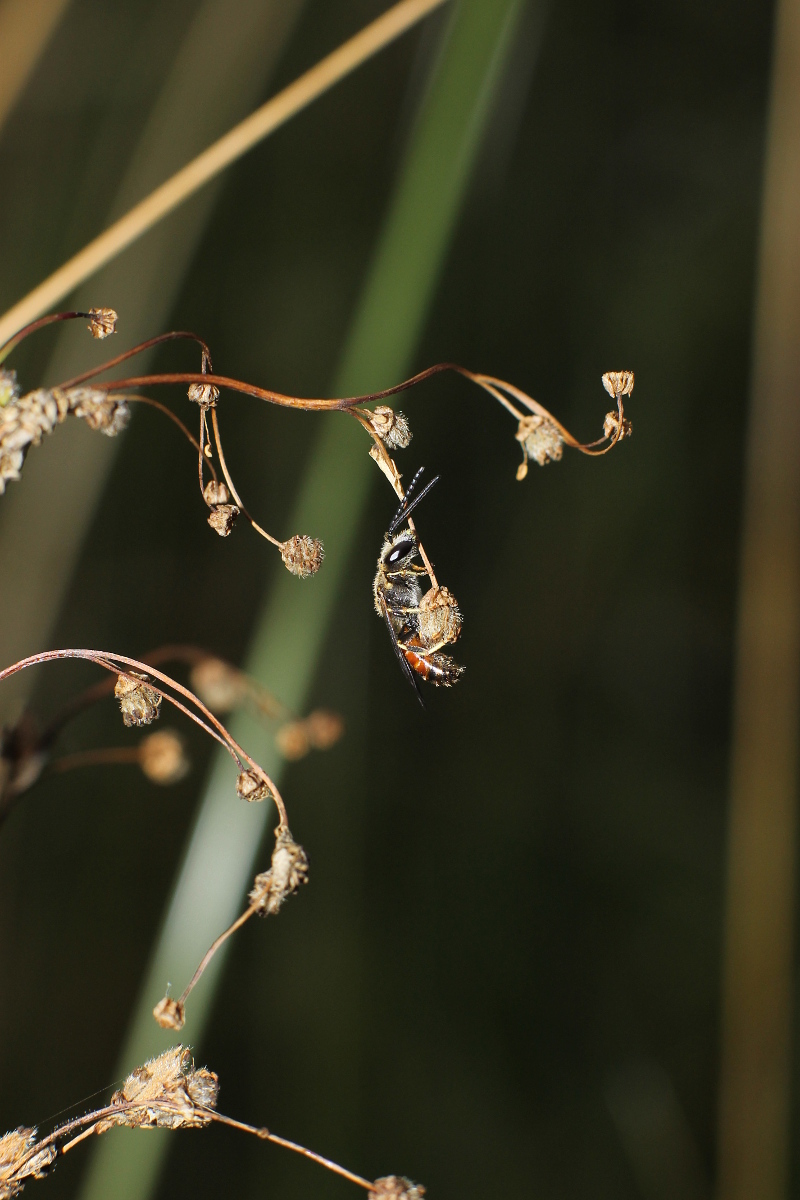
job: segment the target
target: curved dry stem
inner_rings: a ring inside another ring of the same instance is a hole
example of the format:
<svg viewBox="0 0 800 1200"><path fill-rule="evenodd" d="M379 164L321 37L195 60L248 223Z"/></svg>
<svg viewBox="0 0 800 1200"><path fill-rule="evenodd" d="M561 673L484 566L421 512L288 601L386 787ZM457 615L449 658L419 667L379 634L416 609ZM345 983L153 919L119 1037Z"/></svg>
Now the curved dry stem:
<svg viewBox="0 0 800 1200"><path fill-rule="evenodd" d="M271 535L258 524L247 510L240 498L230 475L223 452L216 406L211 411L212 423L216 447L224 477L237 505L256 532L274 545L280 548L284 544Z"/></svg>
<svg viewBox="0 0 800 1200"><path fill-rule="evenodd" d="M128 402L140 403L153 408L165 415L177 426L200 456L202 462L202 449L200 444L188 428L174 412L167 406L151 398L132 393L114 393L114 398ZM217 476L213 461L209 461L208 465L216 482ZM201 492L202 490L202 475L201 477Z"/></svg>
<svg viewBox="0 0 800 1200"><path fill-rule="evenodd" d="M60 773L89 766L104 765L131 764L135 765L141 762L142 755L140 746L134 747L107 747L81 751L60 757L51 761L48 768L50 772Z"/></svg>
<svg viewBox="0 0 800 1200"><path fill-rule="evenodd" d="M48 315L31 322L23 327L3 344L0 348L0 364L5 361L18 344L32 334L49 325L63 321L81 318L92 319L92 313L80 311L68 311Z"/></svg>
<svg viewBox="0 0 800 1200"><path fill-rule="evenodd" d="M176 340L191 340L201 347L205 361L210 362L210 351L204 340L194 333L189 331L171 331L153 337L142 342L130 349L66 381L58 386L65 388L76 386L85 382L131 358L160 344ZM72 314L79 316L84 316L89 314Z"/></svg>
<svg viewBox="0 0 800 1200"><path fill-rule="evenodd" d="M242 914L221 934L215 940L209 948L194 973L190 981L177 1001L178 1005L184 1006L190 994L199 981L207 967L218 950L227 940L231 936L249 920L257 911L256 907L252 905Z"/></svg>

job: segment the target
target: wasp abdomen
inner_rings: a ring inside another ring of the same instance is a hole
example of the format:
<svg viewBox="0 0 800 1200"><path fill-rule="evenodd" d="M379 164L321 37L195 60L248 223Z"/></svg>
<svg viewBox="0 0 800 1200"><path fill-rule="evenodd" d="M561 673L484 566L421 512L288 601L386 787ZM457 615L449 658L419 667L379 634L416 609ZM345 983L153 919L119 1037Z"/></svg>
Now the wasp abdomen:
<svg viewBox="0 0 800 1200"><path fill-rule="evenodd" d="M407 647L402 647L405 658L412 670L425 680L437 686L452 686L457 682L464 670L462 666L446 655L438 652L425 654L419 654L415 651Z"/></svg>

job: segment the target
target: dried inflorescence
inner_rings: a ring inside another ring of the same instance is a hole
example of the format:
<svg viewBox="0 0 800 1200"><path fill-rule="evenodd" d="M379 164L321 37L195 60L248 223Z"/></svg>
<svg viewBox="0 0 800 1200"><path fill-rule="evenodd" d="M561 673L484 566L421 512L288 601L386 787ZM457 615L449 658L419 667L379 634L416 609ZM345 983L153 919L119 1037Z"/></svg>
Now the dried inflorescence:
<svg viewBox="0 0 800 1200"><path fill-rule="evenodd" d="M153 1016L160 1027L176 1030L183 1028L185 1021L185 1006L182 1001L166 996L153 1008Z"/></svg>
<svg viewBox="0 0 800 1200"><path fill-rule="evenodd" d="M30 446L38 446L43 438L70 414L82 419L92 428L109 436L116 436L128 423L130 412L126 402L101 390L84 387L41 389L19 396L13 372L0 371L0 495L4 492L6 483L19 480L25 456Z"/></svg>
<svg viewBox="0 0 800 1200"><path fill-rule="evenodd" d="M603 374L602 379L603 384L607 392L616 399L620 396L631 396L634 385L634 372L630 371L611 371Z"/></svg>
<svg viewBox="0 0 800 1200"><path fill-rule="evenodd" d="M238 796L250 802L257 802L270 798L275 799L269 780L252 769L244 769L238 774L236 786Z"/></svg>
<svg viewBox="0 0 800 1200"><path fill-rule="evenodd" d="M193 688L213 712L220 714L229 712L243 702L248 690L242 673L223 661L213 657L206 657L192 667L190 679Z"/></svg>
<svg viewBox="0 0 800 1200"><path fill-rule="evenodd" d="M190 762L186 754L183 741L179 735L170 729L151 733L143 739L139 749L139 760L142 770L149 780L163 786L169 786L183 779L190 769Z"/></svg>
<svg viewBox="0 0 800 1200"><path fill-rule="evenodd" d="M220 394L218 388L212 384L195 382L190 385L187 392L188 398L202 408L207 410L216 406Z"/></svg>
<svg viewBox="0 0 800 1200"><path fill-rule="evenodd" d="M421 1184L416 1184L404 1177L392 1175L376 1180L368 1194L368 1200L421 1200L425 1196L426 1190Z"/></svg>
<svg viewBox="0 0 800 1200"><path fill-rule="evenodd" d="M430 647L454 643L460 635L463 624L463 617L454 596L446 587L436 585L429 590L420 600L418 617L420 638L424 646Z"/></svg>
<svg viewBox="0 0 800 1200"><path fill-rule="evenodd" d="M229 536L240 514L240 510L237 505L226 503L219 503L214 505L208 519L208 523L221 538Z"/></svg>
<svg viewBox="0 0 800 1200"><path fill-rule="evenodd" d="M206 486L203 492L203 497L206 503L210 507L214 507L221 504L227 504L230 500L230 493L224 483L216 480L212 480Z"/></svg>
<svg viewBox="0 0 800 1200"><path fill-rule="evenodd" d="M103 1133L115 1126L176 1128L196 1128L208 1124L211 1118L208 1111L216 1108L219 1086L218 1076L204 1068L196 1068L189 1050L178 1045L135 1069L126 1079L121 1089L112 1096L109 1108L119 1107L119 1111L101 1119L95 1127L97 1133Z"/></svg>
<svg viewBox="0 0 800 1200"><path fill-rule="evenodd" d="M527 475L529 457L542 466L551 461L558 461L563 457L564 438L557 426L552 422L537 414L521 417L515 437L521 443L523 451L523 462L517 470L517 479L521 480Z"/></svg>
<svg viewBox="0 0 800 1200"><path fill-rule="evenodd" d="M259 915L263 916L276 914L287 897L295 893L300 886L308 882L309 870L308 858L302 846L295 842L288 828L279 827L276 831L276 843L272 856L270 870L257 875L249 897L251 905Z"/></svg>
<svg viewBox="0 0 800 1200"><path fill-rule="evenodd" d="M408 421L404 414L387 406L379 405L368 416L369 423L373 431L383 442L388 449L405 448L409 445L412 435Z"/></svg>
<svg viewBox="0 0 800 1200"><path fill-rule="evenodd" d="M88 327L93 337L98 340L103 340L116 332L116 326L118 319L118 315L115 310L107 307L91 308L88 314L91 319Z"/></svg>
<svg viewBox="0 0 800 1200"><path fill-rule="evenodd" d="M129 727L148 725L158 718L162 697L159 693L145 682L147 677L139 672L131 671L128 675L119 674L114 693L119 702L124 724Z"/></svg>
<svg viewBox="0 0 800 1200"><path fill-rule="evenodd" d="M286 567L291 573L301 578L306 578L316 573L320 568L324 559L324 547L322 542L307 535L296 535L280 545L281 556Z"/></svg>
<svg viewBox="0 0 800 1200"><path fill-rule="evenodd" d="M56 1146L49 1145L37 1151L37 1129L20 1127L0 1137L0 1200L11 1200L21 1192L27 1180L43 1178L57 1156Z"/></svg>

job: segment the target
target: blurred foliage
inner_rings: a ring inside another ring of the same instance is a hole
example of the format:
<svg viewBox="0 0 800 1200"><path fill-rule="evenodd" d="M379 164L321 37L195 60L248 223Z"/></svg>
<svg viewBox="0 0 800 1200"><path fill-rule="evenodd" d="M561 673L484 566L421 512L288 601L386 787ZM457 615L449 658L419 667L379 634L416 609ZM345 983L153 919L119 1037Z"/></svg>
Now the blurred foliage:
<svg viewBox="0 0 800 1200"><path fill-rule="evenodd" d="M607 404L599 379L605 369L634 368L633 439L598 463L571 456L517 484L513 423L461 380L441 378L402 400L416 437L402 457L406 472L423 463L443 476L419 517L426 547L465 611L464 682L419 712L371 606L370 579L393 499L378 480L311 700L344 712L349 733L331 753L293 765L286 782L294 829L312 856L312 883L273 926L247 927L234 947L203 1057L222 1076L222 1110L270 1126L370 1175L398 1169L424 1181L433 1196L658 1197L646 1168L662 1149L645 1141L634 1164L616 1098L636 1067L667 1078L707 1179L712 1171L722 845L740 477L771 11L761 4L565 2L549 10L538 55L536 13L525 27L415 366L449 358L518 382L581 436L597 436ZM186 730L196 770L169 793L144 785L137 771L109 768L48 781L15 812L0 841L0 1127L39 1122L108 1082L191 815L208 748ZM171 321L208 339L217 369L289 392L326 395L437 38L430 26L391 47L232 170ZM141 652L168 640L193 641L238 661L263 595L281 564L244 527L224 543L207 531L189 449L152 412L137 413L87 538L52 642ZM75 1L0 140L5 179L0 300L9 304L91 234L140 130L146 98L166 71L191 4L121 0L98 10ZM160 1194L344 1195L346 1185L224 1130L176 1137ZM280 412L231 396L224 417L227 455L247 503L281 532L316 423L338 419ZM278 88L381 9L374 0L335 6L311 0L277 74ZM112 706L84 715L62 739L65 751L120 738ZM46 717L90 672L70 664L41 676L33 706ZM84 1160L76 1153L43 1185L53 1200L75 1193ZM32 387L48 352L47 335L16 364Z"/></svg>

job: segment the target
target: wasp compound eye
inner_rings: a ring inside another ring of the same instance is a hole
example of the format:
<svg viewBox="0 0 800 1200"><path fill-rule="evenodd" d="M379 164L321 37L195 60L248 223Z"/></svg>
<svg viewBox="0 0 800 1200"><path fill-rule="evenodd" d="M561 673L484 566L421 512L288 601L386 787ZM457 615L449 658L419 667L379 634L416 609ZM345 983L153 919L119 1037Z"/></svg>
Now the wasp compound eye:
<svg viewBox="0 0 800 1200"><path fill-rule="evenodd" d="M410 540L405 540L397 543L390 552L387 561L390 564L396 563L407 556L415 550L415 543Z"/></svg>

